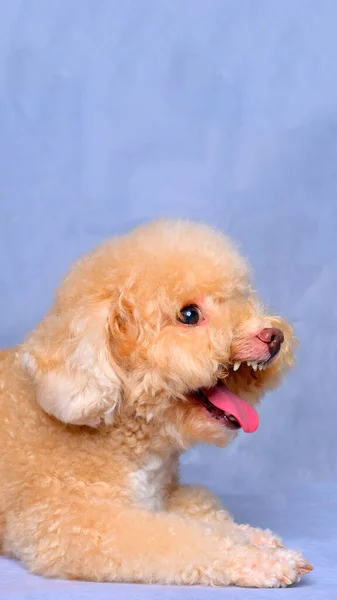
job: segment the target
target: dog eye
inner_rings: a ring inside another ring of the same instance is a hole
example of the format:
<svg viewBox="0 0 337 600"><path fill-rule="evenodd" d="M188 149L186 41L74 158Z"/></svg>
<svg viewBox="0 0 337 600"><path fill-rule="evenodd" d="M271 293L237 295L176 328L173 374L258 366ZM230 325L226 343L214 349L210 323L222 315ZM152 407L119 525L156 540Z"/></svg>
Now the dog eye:
<svg viewBox="0 0 337 600"><path fill-rule="evenodd" d="M178 314L178 318L177 316L178 321L184 324L191 326L197 325L200 321L201 319L201 315L199 309L196 305L189 305L187 306L182 308Z"/></svg>

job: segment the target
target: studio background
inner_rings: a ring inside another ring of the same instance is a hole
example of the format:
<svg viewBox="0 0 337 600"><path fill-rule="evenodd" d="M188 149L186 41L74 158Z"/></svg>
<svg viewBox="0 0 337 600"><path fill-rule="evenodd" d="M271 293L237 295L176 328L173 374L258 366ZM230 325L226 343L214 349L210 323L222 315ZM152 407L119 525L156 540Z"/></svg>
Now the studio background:
<svg viewBox="0 0 337 600"><path fill-rule="evenodd" d="M217 226L237 239L253 267L255 284L267 304L293 321L300 343L297 365L281 389L267 397L260 408L260 429L252 436L242 434L229 449L198 447L183 457L184 479L206 483L226 494L260 493L268 489L277 506L283 506L283 490L296 485L304 503L313 487L337 480L336 392L337 324L337 3L333 0L254 0L1 0L0 11L0 346L17 344L48 310L56 286L72 261L104 239L150 218L165 215L199 219Z"/></svg>

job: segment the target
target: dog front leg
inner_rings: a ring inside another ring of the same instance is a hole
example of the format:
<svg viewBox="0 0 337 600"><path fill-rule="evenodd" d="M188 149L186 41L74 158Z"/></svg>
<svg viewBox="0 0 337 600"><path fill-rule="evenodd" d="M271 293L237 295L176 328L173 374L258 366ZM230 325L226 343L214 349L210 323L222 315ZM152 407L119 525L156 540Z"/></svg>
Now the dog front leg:
<svg viewBox="0 0 337 600"><path fill-rule="evenodd" d="M246 534L248 542L256 545L272 547L283 547L281 539L270 531L243 525L236 524L228 511L222 507L220 500L210 491L206 488L202 486L182 485L177 485L170 494L168 504L168 510L173 512L187 515L191 518L196 519L214 525L218 526L224 535L228 534L232 531L240 531Z"/></svg>
<svg viewBox="0 0 337 600"><path fill-rule="evenodd" d="M212 524L234 524L231 516L228 511L223 508L219 499L213 493L203 486L183 485L176 485L169 496L168 503L168 510L172 512L185 514L192 518Z"/></svg>
<svg viewBox="0 0 337 600"><path fill-rule="evenodd" d="M150 582L165 584L236 585L254 587L279 587L298 581L303 573L309 568L305 560L299 553L283 549L263 549L244 542L244 537L239 531L223 537L211 527L194 520L170 513L154 513L138 508L118 506L110 501L106 490L99 496L85 486L75 486L70 490L50 487L41 494L30 486L7 515L4 542L5 552L18 559L31 571L45 576L99 581Z"/></svg>

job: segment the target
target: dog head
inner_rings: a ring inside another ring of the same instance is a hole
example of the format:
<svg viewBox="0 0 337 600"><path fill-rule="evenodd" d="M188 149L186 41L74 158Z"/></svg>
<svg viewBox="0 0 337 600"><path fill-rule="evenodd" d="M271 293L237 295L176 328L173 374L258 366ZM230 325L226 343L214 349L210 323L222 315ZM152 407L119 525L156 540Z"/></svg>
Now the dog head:
<svg viewBox="0 0 337 600"><path fill-rule="evenodd" d="M140 421L155 430L162 440L182 448L194 442L212 442L223 446L233 438L241 427L247 432L256 430L258 422L254 407L264 393L278 385L283 374L292 365L294 339L291 327L281 318L267 314L251 286L247 265L232 243L221 234L203 225L189 222L162 220L140 227L129 234L106 243L76 264L62 284L50 312L22 346L22 362L35 380L37 400L44 410L65 423L97 427L101 424L120 427L123 422Z"/></svg>

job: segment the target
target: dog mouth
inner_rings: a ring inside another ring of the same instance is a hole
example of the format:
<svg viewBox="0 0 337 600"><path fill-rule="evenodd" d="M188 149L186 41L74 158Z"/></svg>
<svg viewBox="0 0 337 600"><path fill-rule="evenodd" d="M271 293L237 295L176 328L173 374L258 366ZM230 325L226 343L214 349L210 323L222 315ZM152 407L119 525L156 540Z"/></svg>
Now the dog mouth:
<svg viewBox="0 0 337 600"><path fill-rule="evenodd" d="M222 382L219 379L217 383L213 388L200 388L193 393L194 397L212 419L218 422L220 425L232 430L238 430L242 428L246 433L252 433L257 430L259 423L258 413L249 402L241 398L235 394ZM243 365L251 367L253 377L256 378L255 372L267 368L272 361L272 357L265 361L239 360L234 361L231 370L235 372Z"/></svg>
<svg viewBox="0 0 337 600"><path fill-rule="evenodd" d="M222 425L230 429L236 430L241 429L242 425L234 415L217 407L209 401L207 396L202 389L198 389L195 395L209 414L213 418L217 421Z"/></svg>
<svg viewBox="0 0 337 600"><path fill-rule="evenodd" d="M247 433L253 433L258 427L259 421L257 412L248 401L242 399L231 391L224 383L218 382L213 388L199 388L193 395L203 407L207 414L221 425L232 430L238 430L241 428Z"/></svg>

